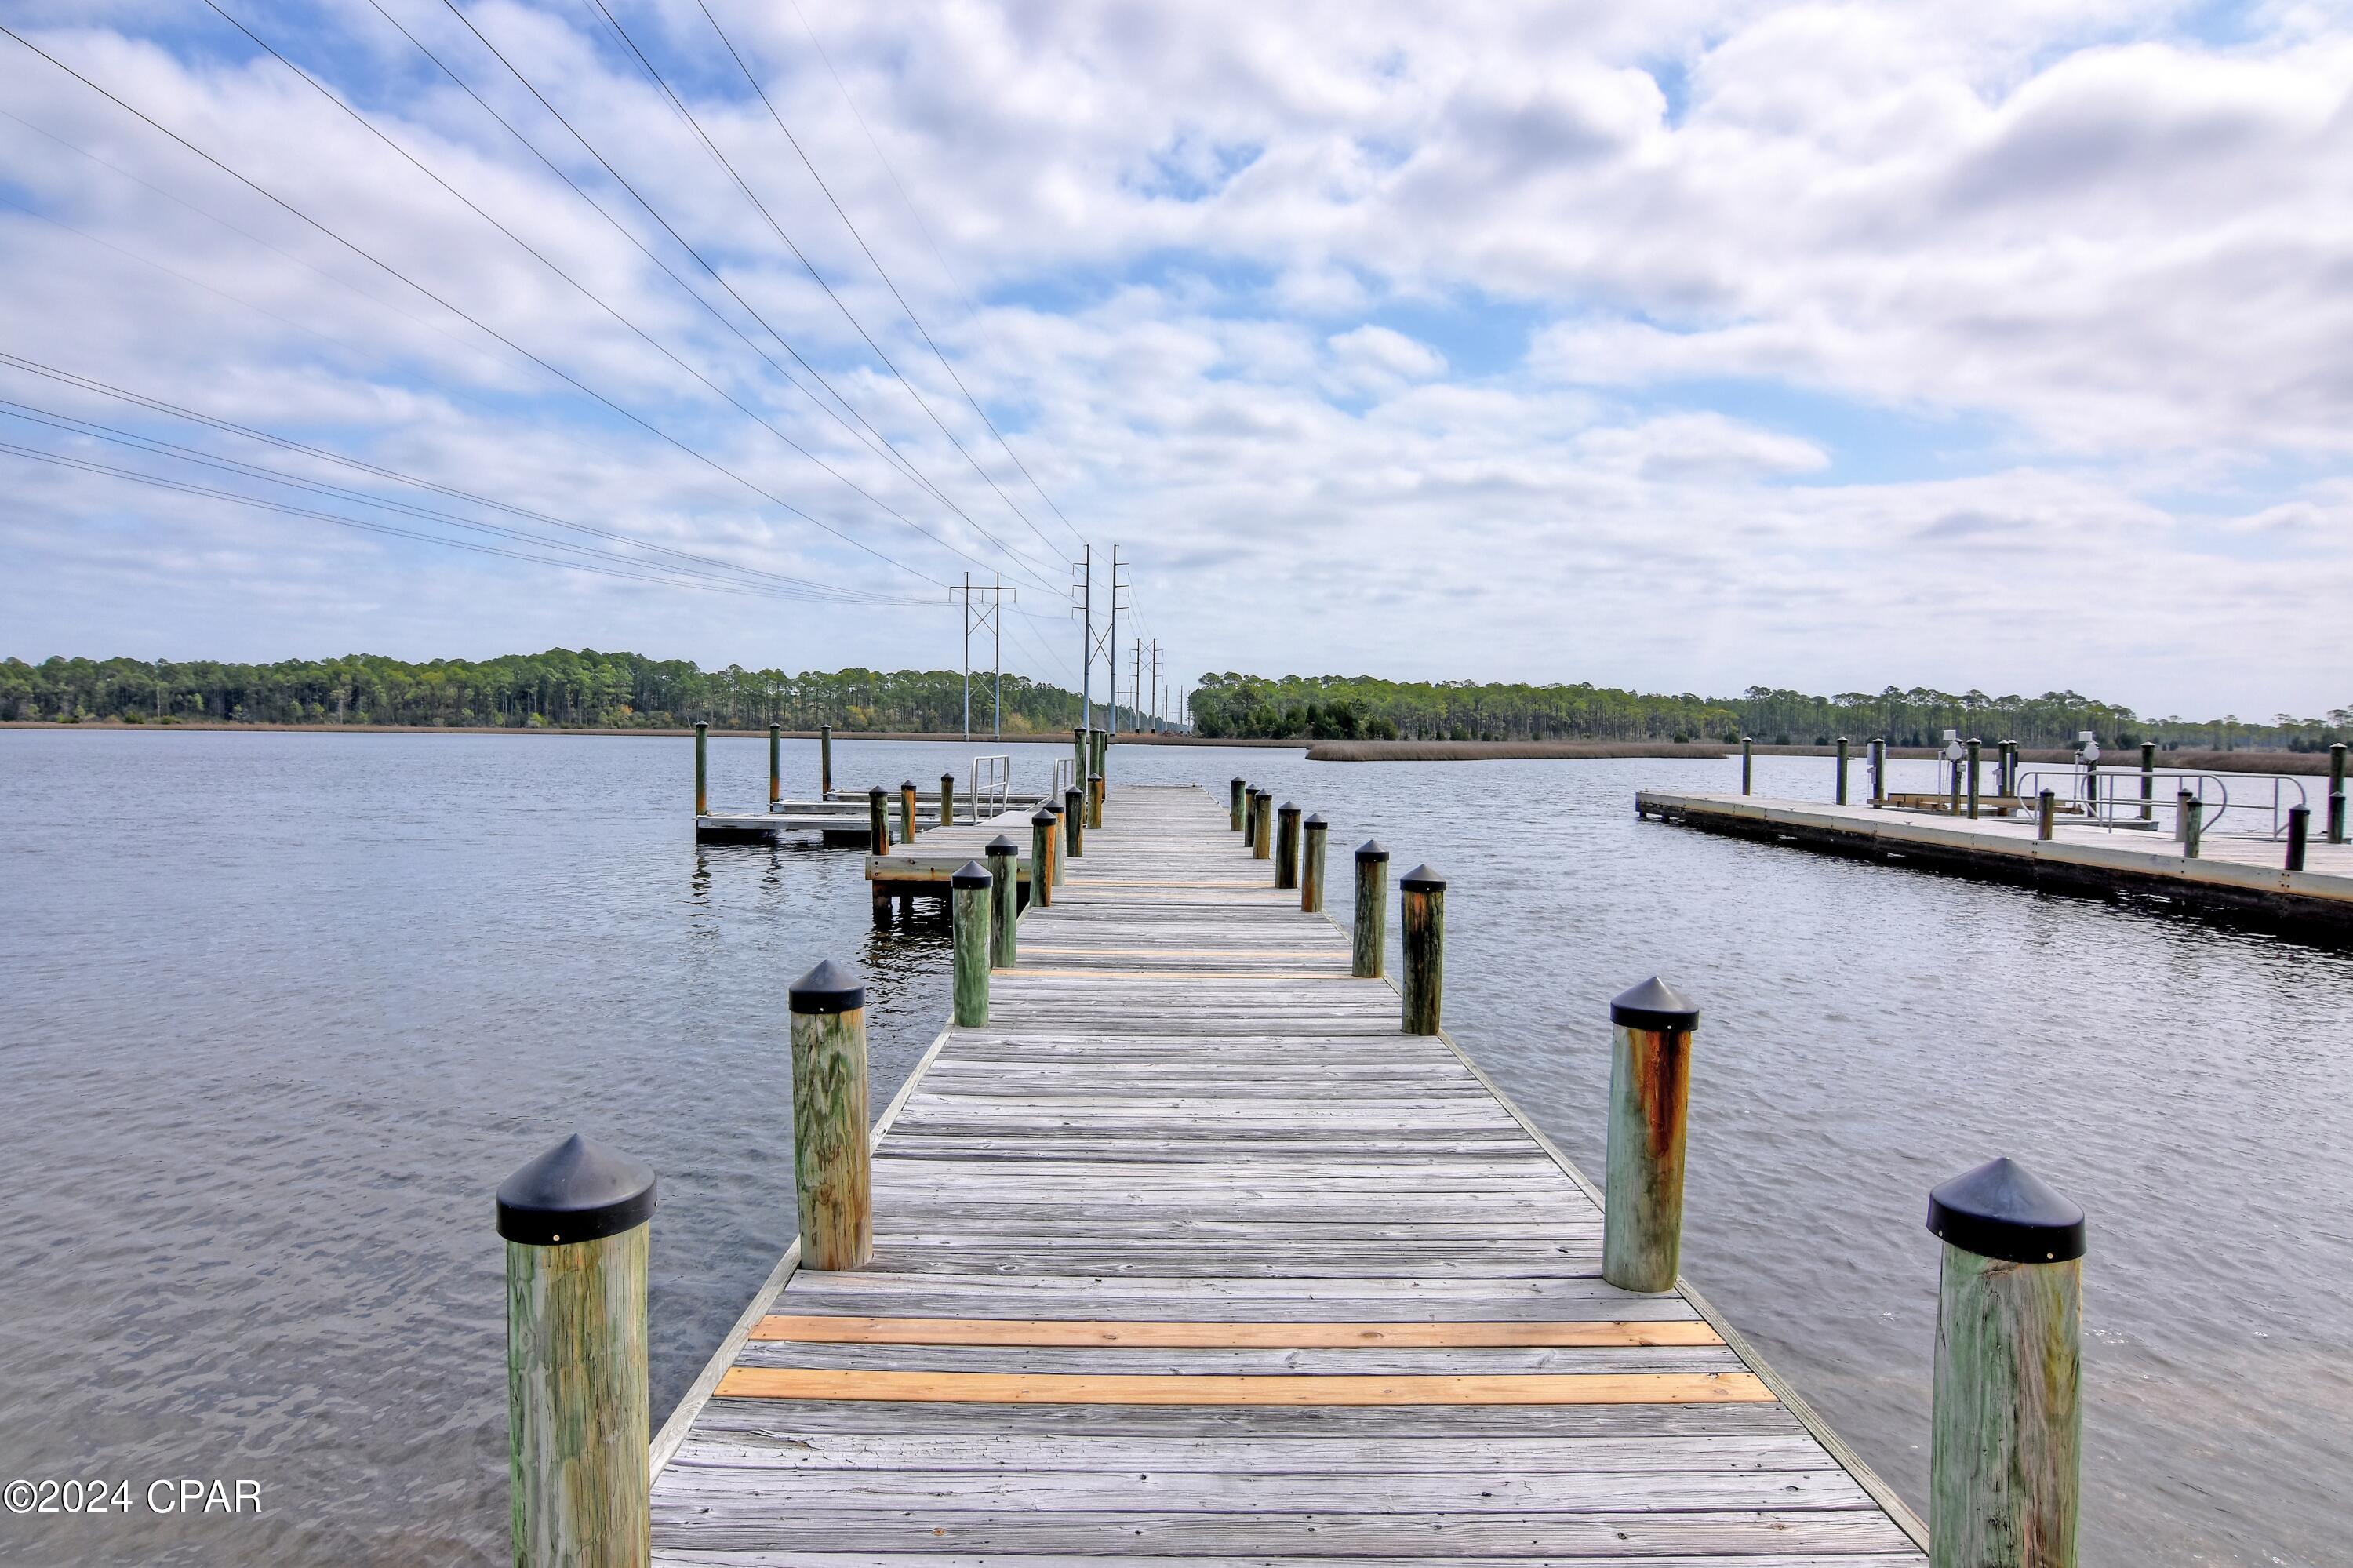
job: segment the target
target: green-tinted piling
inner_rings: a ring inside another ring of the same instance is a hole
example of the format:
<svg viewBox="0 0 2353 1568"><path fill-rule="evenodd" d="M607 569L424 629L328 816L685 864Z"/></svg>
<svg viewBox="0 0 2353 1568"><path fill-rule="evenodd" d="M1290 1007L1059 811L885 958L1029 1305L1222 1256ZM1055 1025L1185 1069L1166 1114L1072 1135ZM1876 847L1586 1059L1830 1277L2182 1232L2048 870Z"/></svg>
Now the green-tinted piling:
<svg viewBox="0 0 2353 1568"><path fill-rule="evenodd" d="M1384 974L1386 941L1387 880L1389 853L1377 841L1368 841L1355 852L1356 890L1352 940L1352 975L1357 978L1377 978Z"/></svg>
<svg viewBox="0 0 2353 1568"><path fill-rule="evenodd" d="M1018 846L1011 838L1001 834L986 845L987 869L993 879L994 916L990 937L990 964L993 969L1014 969L1018 957Z"/></svg>
<svg viewBox="0 0 2353 1568"><path fill-rule="evenodd" d="M643 1568L650 1560L647 1291L649 1226L658 1184L651 1170L575 1135L514 1172L497 1191L497 1226L505 1245L512 1561L518 1568Z"/></svg>
<svg viewBox="0 0 2353 1568"><path fill-rule="evenodd" d="M1441 1026L1445 879L1425 863L1406 874L1399 881L1404 970L1402 991L1402 1029L1407 1034L1437 1035Z"/></svg>
<svg viewBox="0 0 2353 1568"><path fill-rule="evenodd" d="M957 1027L981 1027L988 1022L992 930L995 877L989 867L970 860L950 875L954 946L954 1016Z"/></svg>
<svg viewBox="0 0 2353 1568"><path fill-rule="evenodd" d="M1286 802L1277 810L1277 825L1273 870L1275 886L1280 889L1295 889L1299 880L1298 863L1300 839L1301 809L1292 802Z"/></svg>
<svg viewBox="0 0 2353 1568"><path fill-rule="evenodd" d="M1253 824L1251 840L1253 858L1270 861L1272 857L1272 799L1271 791L1258 790L1253 792Z"/></svg>
<svg viewBox="0 0 2353 1568"><path fill-rule="evenodd" d="M1622 1289L1654 1293L1672 1290L1679 1268L1691 1048L1698 1011L1656 976L1616 998L1610 1007L1613 1049L1606 1169L1604 1280Z"/></svg>
<svg viewBox="0 0 2353 1568"><path fill-rule="evenodd" d="M917 789L913 780L903 780L900 789L901 842L911 843L914 842L919 830L917 819Z"/></svg>
<svg viewBox="0 0 2353 1568"><path fill-rule="evenodd" d="M1883 738L1873 738L1869 744L1869 769L1871 778L1872 803L1875 806L1882 805L1885 798L1885 781L1886 743Z"/></svg>
<svg viewBox="0 0 2353 1568"><path fill-rule="evenodd" d="M1245 789L1241 828L1243 848L1254 851L1257 828L1257 810L1259 791L1253 786Z"/></svg>
<svg viewBox="0 0 2353 1568"><path fill-rule="evenodd" d="M1089 732L1084 726L1076 726L1071 730L1074 750L1074 779L1083 780L1092 770L1090 764L1090 753Z"/></svg>
<svg viewBox="0 0 2353 1568"><path fill-rule="evenodd" d="M795 982L789 991L794 1155L802 1269L834 1271L858 1270L871 1259L872 1230L867 1039L862 980L853 972L827 959Z"/></svg>
<svg viewBox="0 0 2353 1568"><path fill-rule="evenodd" d="M2201 852L2203 809L2202 800L2189 790L2182 790L2178 796L2181 829L2180 833L2184 857L2188 859L2199 859Z"/></svg>
<svg viewBox="0 0 2353 1568"><path fill-rule="evenodd" d="M2010 1160L1999 1159L1936 1187L1931 1194L1927 1228L1944 1243L1934 1360L1929 1524L1931 1568L2075 1568L2081 1476L2081 1261L2085 1250L2084 1212Z"/></svg>
<svg viewBox="0 0 2353 1568"><path fill-rule="evenodd" d="M1243 831L1244 825L1243 812L1246 780L1238 776L1229 781L1229 830L1237 832Z"/></svg>
<svg viewBox="0 0 2353 1568"><path fill-rule="evenodd" d="M1302 822L1303 840L1300 883L1303 912L1314 913L1324 910L1328 825L1321 814L1310 814Z"/></svg>
<svg viewBox="0 0 2353 1568"><path fill-rule="evenodd" d="M2330 747L2327 831L2328 842L2334 845L2347 842L2347 746L2343 743L2335 743Z"/></svg>

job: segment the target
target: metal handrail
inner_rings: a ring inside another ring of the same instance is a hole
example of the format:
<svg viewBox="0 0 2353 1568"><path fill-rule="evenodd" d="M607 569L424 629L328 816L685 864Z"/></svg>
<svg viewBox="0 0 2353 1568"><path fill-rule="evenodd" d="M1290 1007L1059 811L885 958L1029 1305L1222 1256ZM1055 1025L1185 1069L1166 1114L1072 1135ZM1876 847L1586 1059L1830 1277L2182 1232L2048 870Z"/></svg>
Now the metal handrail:
<svg viewBox="0 0 2353 1568"><path fill-rule="evenodd" d="M2172 812L2174 837L2182 837L2178 798L2186 791L2200 803L2200 832L2214 831L2226 813L2236 808L2244 819L2254 819L2268 804L2268 822L2263 827L2242 827L2240 831L2274 839L2285 834L2289 809L2308 804L2302 780L2290 776L2269 775L2269 801L2261 800L2260 780L2241 776L2242 794L2257 796L2254 800L2232 799L2230 779L2200 770L2161 768L2144 771L2136 768L2102 770L2094 766L2026 768L2020 771L2018 795L2031 801L2043 788L2052 788L2056 800L2072 811L2099 822L2112 831L2121 825L2138 831L2145 823L2153 829L2162 810ZM2149 798L2144 800L2140 791L2140 780L2148 779ZM2170 788L2159 787L2158 780L2171 780Z"/></svg>
<svg viewBox="0 0 2353 1568"><path fill-rule="evenodd" d="M976 821L988 820L1008 810L1010 789L1010 758L1008 753L976 757L971 763L971 797Z"/></svg>
<svg viewBox="0 0 2353 1568"><path fill-rule="evenodd" d="M1071 757L1062 757L1055 761L1048 800L1050 804L1062 800L1069 790L1076 787L1075 761Z"/></svg>

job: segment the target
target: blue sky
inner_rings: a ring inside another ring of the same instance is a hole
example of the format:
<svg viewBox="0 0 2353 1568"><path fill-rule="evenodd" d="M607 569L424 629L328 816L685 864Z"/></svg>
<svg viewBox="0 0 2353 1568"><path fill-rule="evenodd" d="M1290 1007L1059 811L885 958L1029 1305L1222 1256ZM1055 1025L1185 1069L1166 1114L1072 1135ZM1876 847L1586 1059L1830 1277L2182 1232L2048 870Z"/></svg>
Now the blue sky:
<svg viewBox="0 0 2353 1568"><path fill-rule="evenodd" d="M0 21L0 653L269 658L349 651L468 656L560 643L789 668L956 662L964 574L1018 586L1008 665L1071 683L1080 641L1063 602L1081 547L1132 562L1131 636L1160 641L1166 668L1609 682L1653 690L2073 688L2161 713L2316 713L2353 700L2346 628L2353 598L2353 303L2339 277L2353 216L2353 27L2327 6L1675 5L1482 7L1472 25L1415 6L757 5L550 2L26 4Z"/></svg>

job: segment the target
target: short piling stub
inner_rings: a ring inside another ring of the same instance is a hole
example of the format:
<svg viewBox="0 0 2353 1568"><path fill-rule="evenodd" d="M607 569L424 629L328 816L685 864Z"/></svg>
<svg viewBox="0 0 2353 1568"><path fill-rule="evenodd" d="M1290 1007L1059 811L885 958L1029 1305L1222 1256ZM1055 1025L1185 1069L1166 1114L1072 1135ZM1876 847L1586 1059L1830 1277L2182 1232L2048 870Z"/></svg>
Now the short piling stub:
<svg viewBox="0 0 2353 1568"><path fill-rule="evenodd" d="M788 990L791 1038L792 1111L797 1201L803 1266L816 1270L845 1270L861 1267L872 1255L872 1230L867 1040L862 979L846 967L827 959L802 976Z"/></svg>
<svg viewBox="0 0 2353 1568"><path fill-rule="evenodd" d="M2084 1211L2013 1160L2001 1157L1938 1185L1930 1195L1926 1227L1944 1243L1933 1380L1930 1515L1932 1568L2070 1568L2076 1562L2081 1467L2081 1272L2086 1244Z"/></svg>
<svg viewBox="0 0 2353 1568"><path fill-rule="evenodd" d="M1622 1289L1660 1293L1672 1288L1679 1268L1692 1036L1700 1017L1696 1006L1655 975L1611 1001L1612 1061L1606 1177L1603 1278Z"/></svg>
<svg viewBox="0 0 2353 1568"><path fill-rule="evenodd" d="M988 1022L993 891L996 880L990 869L976 861L968 861L950 874L953 934L953 999L955 1022L958 1027L980 1027Z"/></svg>
<svg viewBox="0 0 2353 1568"><path fill-rule="evenodd" d="M649 1420L646 1290L649 1227L659 1185L650 1168L575 1134L515 1171L496 1191L497 1227L505 1243L511 1502L513 1561L525 1568L575 1563L644 1564L650 1557L649 1474L646 1461Z"/></svg>
<svg viewBox="0 0 2353 1568"><path fill-rule="evenodd" d="M1402 1030L1410 1035L1435 1035L1440 1032L1442 1013L1443 938L1446 879L1425 863L1399 878L1402 947L1405 970L1402 980Z"/></svg>
<svg viewBox="0 0 2353 1568"><path fill-rule="evenodd" d="M1386 947L1387 878L1389 852L1376 840L1368 840L1355 852L1356 894L1352 936L1352 976L1358 979L1379 978L1384 972Z"/></svg>

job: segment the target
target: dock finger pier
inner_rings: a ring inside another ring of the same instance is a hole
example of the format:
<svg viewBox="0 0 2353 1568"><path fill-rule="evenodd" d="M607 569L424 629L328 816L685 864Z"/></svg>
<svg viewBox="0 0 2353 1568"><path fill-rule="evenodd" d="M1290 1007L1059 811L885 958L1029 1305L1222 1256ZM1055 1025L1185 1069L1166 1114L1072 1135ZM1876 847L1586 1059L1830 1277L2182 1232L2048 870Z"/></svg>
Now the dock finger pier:
<svg viewBox="0 0 2353 1568"><path fill-rule="evenodd" d="M576 1137L519 1171L499 1195L508 1258L516 1563L1065 1568L1107 1557L1193 1565L1647 1563L1684 1568L1929 1563L1928 1531L1679 1275L1684 1107L1706 1078L1699 1010L1659 980L1631 988L1576 1046L1613 1054L1609 1170L1591 1183L1483 1076L1442 1027L1445 879L1425 865L1395 875L1381 845L1329 849L1330 825L1235 780L1229 790L1121 786L1022 822L947 823L872 854L869 875L947 904L955 933L955 1016L879 1118L868 1107L862 985L846 967L822 962L792 989L772 1081L737 1086L793 1126L799 1238L659 1434L648 1431L643 1377L645 1240L658 1189L645 1168ZM1968 1331L1938 1349L1935 1526L1955 1541L2073 1539L2074 1329L2045 1309L2080 1269L2082 1213L2004 1160L1938 1189L1947 1315ZM1328 854L1352 856L1355 895L1336 921L1323 906ZM2061 1557L1976 1555L1954 1563L2062 1562Z"/></svg>

